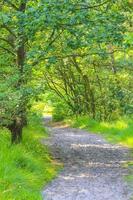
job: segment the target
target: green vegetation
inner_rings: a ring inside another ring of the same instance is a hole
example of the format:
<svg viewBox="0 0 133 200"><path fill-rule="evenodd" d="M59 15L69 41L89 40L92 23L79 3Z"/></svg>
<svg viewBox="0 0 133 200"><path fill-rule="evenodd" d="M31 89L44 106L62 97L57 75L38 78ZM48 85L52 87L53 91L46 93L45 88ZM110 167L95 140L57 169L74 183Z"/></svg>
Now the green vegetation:
<svg viewBox="0 0 133 200"><path fill-rule="evenodd" d="M121 115L132 113L132 102L131 98L132 90L131 84L132 76L131 70L132 66L132 4L131 0L124 0L116 1L112 0L99 2L96 0L89 1L77 0L64 1L52 0L40 0L36 1L30 0L7 0L0 2L0 125L8 128L11 132L12 143L19 143L22 139L23 128L27 123L27 114L32 106L33 101L38 101L40 94L44 93L49 90L57 94L74 115L87 114L92 118L100 120L110 120Z"/></svg>
<svg viewBox="0 0 133 200"><path fill-rule="evenodd" d="M101 134L107 139L112 142L116 143L120 143L132 148L133 148L133 119L125 118L120 119L113 122L99 122L89 118L88 116L79 116L81 117L73 118L67 121L71 124L71 126L83 129L90 131L94 133Z"/></svg>
<svg viewBox="0 0 133 200"><path fill-rule="evenodd" d="M55 173L55 169L50 160L48 152L37 140L43 136L43 130L35 118L31 120L28 116L34 106L41 112L53 112L54 121L58 121L63 120L67 117L80 116L75 120L75 125L90 130L103 133L109 138L126 144L132 147L132 126L130 118L133 112L133 86L132 82L133 72L133 51L132 47L133 43L133 39L132 26L133 22L132 5L132 0L121 0L117 1L111 0L85 0L39 0L35 1L31 0L5 0L0 2L0 147L1 151L0 160L0 173L2 184L0 184L0 199L18 199L24 196L23 199L39 199L38 192L43 184L52 178ZM125 116L125 120L117 120ZM38 104L41 102L49 106ZM115 119L117 122L110 122ZM14 146L11 146L10 141Z"/></svg>
<svg viewBox="0 0 133 200"><path fill-rule="evenodd" d="M56 164L52 160L48 150L45 146L40 143L40 140L47 137L47 134L40 120L42 120L38 116L34 114L29 120L29 125L23 129L24 135L23 141L21 144L13 145L11 147L10 140L10 135L8 129L1 129L0 132L0 200L40 200L42 199L41 195L41 191L44 185L50 181L56 174L58 168Z"/></svg>

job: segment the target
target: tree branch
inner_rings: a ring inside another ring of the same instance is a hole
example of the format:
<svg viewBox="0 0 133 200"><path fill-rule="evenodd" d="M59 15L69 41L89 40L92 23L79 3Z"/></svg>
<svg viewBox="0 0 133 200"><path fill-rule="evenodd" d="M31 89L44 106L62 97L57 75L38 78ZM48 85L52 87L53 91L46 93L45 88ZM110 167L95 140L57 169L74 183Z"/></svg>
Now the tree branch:
<svg viewBox="0 0 133 200"><path fill-rule="evenodd" d="M18 11L18 7L12 3L12 2L8 0L4 0L4 2L11 6L13 8Z"/></svg>
<svg viewBox="0 0 133 200"><path fill-rule="evenodd" d="M0 38L0 40L4 41L5 42L11 46L13 49L14 47L14 45L8 40L4 38Z"/></svg>
<svg viewBox="0 0 133 200"><path fill-rule="evenodd" d="M100 55L104 53L101 52L93 52L91 53L76 54L69 54L65 56L66 55L61 56L59 55L55 55L55 58L59 59L63 59L73 57L79 57L83 58L83 57L95 55ZM117 52L122 51L122 49L117 49L112 52L106 52L105 55L109 55L114 53ZM44 60L47 60L51 57L44 57Z"/></svg>
<svg viewBox="0 0 133 200"><path fill-rule="evenodd" d="M16 54L10 50L2 46L0 46L0 48L9 53L13 55L14 56L16 56Z"/></svg>
<svg viewBox="0 0 133 200"><path fill-rule="evenodd" d="M0 28L4 28L5 29L12 35L16 38L16 36L10 28L4 24L3 25L2 24Z"/></svg>
<svg viewBox="0 0 133 200"><path fill-rule="evenodd" d="M49 43L45 51L46 52L44 52L41 54L40 55L37 59L38 60L34 61L33 66L37 65L42 59L47 51L47 49L59 38L57 37L61 37L60 36L63 32L65 30L62 30L57 36L53 38L54 34L54 30L52 33L50 37L50 39L52 39Z"/></svg>

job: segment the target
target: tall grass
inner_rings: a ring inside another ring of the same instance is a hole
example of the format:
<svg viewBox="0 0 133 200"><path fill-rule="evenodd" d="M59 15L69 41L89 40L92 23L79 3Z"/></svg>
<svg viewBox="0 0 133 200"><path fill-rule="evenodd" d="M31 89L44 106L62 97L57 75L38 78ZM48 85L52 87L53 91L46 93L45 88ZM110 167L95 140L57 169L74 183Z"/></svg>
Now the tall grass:
<svg viewBox="0 0 133 200"><path fill-rule="evenodd" d="M4 129L0 129L0 200L41 200L42 198L41 193L42 187L56 175L58 167L54 163L51 159L48 149L42 145L39 140L47 136L46 132L41 122L40 118L36 115L32 115L30 118L29 125L24 129L23 134L24 136L22 144L16 145L11 146L10 141L10 134L8 130Z"/></svg>

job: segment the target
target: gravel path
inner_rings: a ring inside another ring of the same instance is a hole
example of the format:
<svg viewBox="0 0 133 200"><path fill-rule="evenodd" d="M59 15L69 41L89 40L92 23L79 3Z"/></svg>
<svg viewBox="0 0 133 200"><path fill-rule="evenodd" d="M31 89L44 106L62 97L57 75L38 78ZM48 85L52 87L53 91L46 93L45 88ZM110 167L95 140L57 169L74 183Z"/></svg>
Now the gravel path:
<svg viewBox="0 0 133 200"><path fill-rule="evenodd" d="M44 187L43 196L43 200L129 200L133 192L124 181L123 176L128 173L127 167L126 169L123 164L130 160L128 149L117 145L110 144L106 141L101 136L77 129L68 128L58 126L60 127L49 127L50 137L47 141L42 141L46 144L50 146L53 153L54 157L64 163L64 168L56 179L51 182L45 189Z"/></svg>

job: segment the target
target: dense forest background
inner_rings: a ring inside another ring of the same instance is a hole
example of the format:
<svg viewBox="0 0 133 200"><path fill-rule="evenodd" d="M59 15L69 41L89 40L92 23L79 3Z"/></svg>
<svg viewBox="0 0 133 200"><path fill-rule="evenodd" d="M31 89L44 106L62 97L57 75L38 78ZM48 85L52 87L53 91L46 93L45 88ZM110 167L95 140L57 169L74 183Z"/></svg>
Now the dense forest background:
<svg viewBox="0 0 133 200"><path fill-rule="evenodd" d="M115 1L111 0L105 1L75 1L56 1L28 1L24 0L18 1L15 0L11 1L7 1L0 2L0 120L1 126L7 127L12 132L12 142L17 142L21 141L23 128L27 123L27 114L32 106L33 102L41 99L41 94L50 93L49 97L55 106L57 111L63 109L65 115L87 115L92 118L98 120L112 120L124 115L129 115L133 112L132 101L132 95L133 89L132 84L133 70L132 72L133 54L132 46L133 44L132 21L132 1L128 0L120 1ZM56 93L53 97L52 93Z"/></svg>

